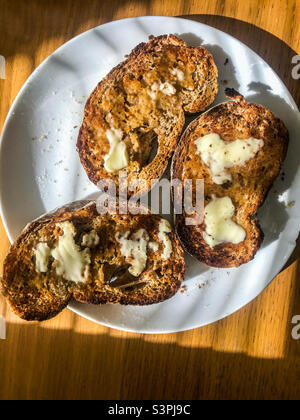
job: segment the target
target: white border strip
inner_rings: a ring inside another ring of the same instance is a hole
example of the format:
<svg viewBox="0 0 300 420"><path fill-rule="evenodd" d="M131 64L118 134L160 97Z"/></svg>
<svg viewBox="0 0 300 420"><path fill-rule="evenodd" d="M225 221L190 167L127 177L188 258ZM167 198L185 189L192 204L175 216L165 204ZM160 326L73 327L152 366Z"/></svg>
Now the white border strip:
<svg viewBox="0 0 300 420"><path fill-rule="evenodd" d="M6 69L5 67L6 63L5 59L1 54L0 57L0 79L5 79L6 77Z"/></svg>
<svg viewBox="0 0 300 420"><path fill-rule="evenodd" d="M6 322L4 317L0 315L0 340L5 340L6 338Z"/></svg>

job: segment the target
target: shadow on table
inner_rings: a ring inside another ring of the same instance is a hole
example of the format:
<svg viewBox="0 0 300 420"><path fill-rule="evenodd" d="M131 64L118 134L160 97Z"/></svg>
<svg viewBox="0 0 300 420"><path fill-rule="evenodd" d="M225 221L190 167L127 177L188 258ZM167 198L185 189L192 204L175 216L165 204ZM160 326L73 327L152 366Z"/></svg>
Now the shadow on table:
<svg viewBox="0 0 300 420"><path fill-rule="evenodd" d="M107 334L92 335L80 334L70 331L47 330L37 326L23 326L11 324L8 327L8 340L0 343L0 358L1 376L0 399L35 399L100 399L104 400L117 399L125 400L134 399L237 399L298 399L300 390L300 374L299 357L296 361L289 357L282 359L265 359L252 357L239 353L226 353L207 348L182 347L176 343L167 344L149 343L141 337L126 339L112 337ZM22 338L22 346L18 347L12 343L14 337ZM33 347L31 336L38 336ZM298 341L290 346L300 345ZM295 348L290 350L295 354ZM180 338L181 333L175 337ZM14 367L14 371L8 370Z"/></svg>
<svg viewBox="0 0 300 420"><path fill-rule="evenodd" d="M95 16L99 16L99 24L104 23L102 17L105 10L105 21L114 20L120 9L125 9L130 0L112 0L108 2L96 2L92 0L85 0L83 8L81 0L67 0L63 2L59 0L54 0L46 4L38 0L31 0L26 3L22 0L14 0L14 8L5 7L0 22L5 35L0 40L0 54L7 58L17 54L25 54L32 58L32 64L33 70L38 64L34 58L40 47L49 39L57 39L57 47L61 44L60 39L65 37L66 31L71 38L85 30L90 28L89 21L95 26ZM297 104L300 105L300 82L293 79L291 74L293 66L291 58L298 54L290 48L286 43L275 36L251 24L232 18L214 15L187 15L182 17L204 23L221 30L235 37L247 45L262 57L277 73L286 84ZM30 23L30 11L32 7L35 11L35 15L41 18ZM15 31L15 27L23 27L24 31ZM144 0L144 4L150 6L152 1ZM14 12L19 9L19 13Z"/></svg>
<svg viewBox="0 0 300 420"><path fill-rule="evenodd" d="M276 340L276 331L272 332L273 324L266 325L265 330L269 337L265 345L265 354L278 356L271 358L255 357L239 352L230 352L218 351L210 347L195 347L195 333L201 335L202 329L170 335L149 336L120 333L120 337L115 337L116 332L93 325L93 334L76 332L71 328L76 328L76 317L69 330L58 330L47 328L47 322L43 324L8 323L7 328L7 341L0 341L0 370L1 374L0 399L41 400L61 399L66 400L112 400L152 400L203 400L207 399L226 400L279 400L299 399L300 391L300 365L299 348L300 340L293 340L291 336L293 326L291 322L293 316L300 313L300 281L293 288L287 317L273 313L275 318L285 318L282 322L287 334L279 344ZM239 325L232 323L236 329L236 339L234 339L234 330L229 330L235 346L254 350L254 338L257 325L258 335L263 332L260 316L254 316L252 322L253 304L249 306L251 324ZM216 337L227 324L224 320L209 327L212 337ZM295 277L300 280L300 264Z"/></svg>

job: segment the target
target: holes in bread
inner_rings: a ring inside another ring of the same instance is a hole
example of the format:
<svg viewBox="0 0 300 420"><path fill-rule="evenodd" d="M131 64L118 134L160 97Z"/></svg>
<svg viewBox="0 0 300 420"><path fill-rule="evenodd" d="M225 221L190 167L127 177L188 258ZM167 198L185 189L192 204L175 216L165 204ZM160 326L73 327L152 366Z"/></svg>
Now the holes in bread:
<svg viewBox="0 0 300 420"><path fill-rule="evenodd" d="M233 184L232 181L226 181L222 186L223 189L227 190L232 187ZM242 182L239 183L242 185Z"/></svg>
<svg viewBox="0 0 300 420"><path fill-rule="evenodd" d="M126 289L127 288L135 288L141 284L146 282L140 280L136 277L130 274L128 270L130 266L129 264L122 266L111 264L106 263L103 267L104 277L105 283L114 288Z"/></svg>
<svg viewBox="0 0 300 420"><path fill-rule="evenodd" d="M136 283L131 285L127 285L123 288L122 289L127 292L131 291L135 291L143 288L144 286L145 288L146 283L143 281L138 281L140 282L136 282Z"/></svg>
<svg viewBox="0 0 300 420"><path fill-rule="evenodd" d="M161 278L163 275L161 268L159 268L155 270L156 275L157 273L158 278Z"/></svg>
<svg viewBox="0 0 300 420"><path fill-rule="evenodd" d="M158 151L158 146L159 148L158 141L158 137L153 131L153 137L151 145L151 148L148 159L146 163L147 165L151 164L157 155Z"/></svg>
<svg viewBox="0 0 300 420"><path fill-rule="evenodd" d="M146 130L149 128L146 126L141 128L136 132L138 140L138 145L134 153L133 160L139 162L141 168L142 168L148 165L153 161L157 154L158 150L158 145L157 136L154 130L151 130L146 132L140 131L144 129Z"/></svg>

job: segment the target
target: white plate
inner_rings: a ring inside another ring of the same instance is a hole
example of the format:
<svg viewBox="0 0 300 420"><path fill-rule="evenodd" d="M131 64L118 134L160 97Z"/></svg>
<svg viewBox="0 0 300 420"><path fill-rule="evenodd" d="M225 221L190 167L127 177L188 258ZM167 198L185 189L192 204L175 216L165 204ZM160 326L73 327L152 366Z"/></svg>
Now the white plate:
<svg viewBox="0 0 300 420"><path fill-rule="evenodd" d="M289 128L291 139L289 152L284 171L285 175L284 181L278 180L259 215L266 238L254 261L238 269L212 269L201 264L187 255L188 272L185 284L188 290L183 294L179 293L169 301L148 307L123 307L118 305L92 306L73 303L69 308L87 318L104 325L124 330L148 333L163 333L180 331L202 326L228 316L255 298L271 281L286 263L294 248L300 225L300 202L298 198L300 186L299 158L300 154L300 117L296 104L282 82L271 68L256 54L237 40L226 34L211 27L190 20L162 17L142 17L113 22L88 31L64 45L47 59L31 76L19 94L8 116L2 135L0 162L0 185L2 217L10 240L14 240L26 223L40 215L68 202L83 198L95 193L96 189L89 181L80 164L75 145L86 99L101 78L127 54L138 43L147 40L149 34L176 33L193 45L205 45L213 54L220 72L220 80L229 80L228 86L236 88L250 100L267 106L281 118ZM215 104L225 101L222 83ZM291 207L286 204L293 201L295 205ZM226 58L230 60L228 64L224 65Z"/></svg>

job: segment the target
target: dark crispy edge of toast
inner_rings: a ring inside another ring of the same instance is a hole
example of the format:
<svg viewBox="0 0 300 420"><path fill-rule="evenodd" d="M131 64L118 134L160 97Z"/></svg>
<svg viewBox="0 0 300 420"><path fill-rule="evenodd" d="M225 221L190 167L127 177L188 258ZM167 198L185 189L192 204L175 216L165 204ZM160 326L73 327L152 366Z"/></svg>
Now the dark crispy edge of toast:
<svg viewBox="0 0 300 420"><path fill-rule="evenodd" d="M254 259L264 240L264 235L259 222L255 217L255 215L259 209L264 203L272 187L280 172L279 171L261 199L255 211L248 215L248 220L251 230L246 234L251 235L252 244L251 249L248 248L247 254L237 258L233 254L231 258L221 245L211 249L207 244L203 245L203 240L199 241L199 233L194 230L192 226L186 226L185 221L185 214L175 216L175 229L184 249L191 255L207 265L218 268L235 268L247 263ZM202 116L227 103L223 102L208 110L193 121L189 125L182 136L180 142L175 151L172 162L171 173L172 179L176 178L181 179L181 171L187 149L189 142L190 135L198 124ZM234 101L242 104L246 102L245 98L238 92L234 89L228 87L225 91L227 97ZM282 167L287 154L289 139L288 130L286 135L284 146L284 150L282 158ZM258 109L268 110L275 120L279 120L279 123L286 129L282 121L278 119L275 115L264 106L256 104L249 104L254 106Z"/></svg>

